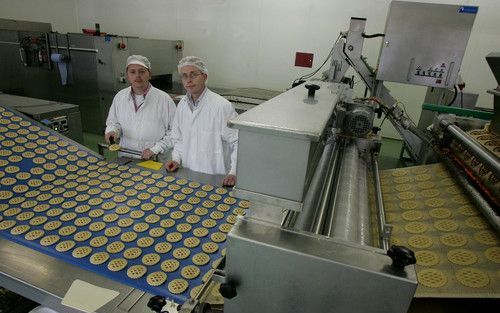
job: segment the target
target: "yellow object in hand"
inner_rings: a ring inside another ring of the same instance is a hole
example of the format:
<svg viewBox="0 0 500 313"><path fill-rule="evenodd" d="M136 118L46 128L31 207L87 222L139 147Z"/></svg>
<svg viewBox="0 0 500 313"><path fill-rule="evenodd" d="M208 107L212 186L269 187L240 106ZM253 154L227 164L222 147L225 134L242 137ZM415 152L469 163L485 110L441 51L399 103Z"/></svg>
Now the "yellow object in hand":
<svg viewBox="0 0 500 313"><path fill-rule="evenodd" d="M110 151L114 151L112 152L120 150L121 146L120 148L120 145L116 144L112 144L111 145L110 144L108 148L109 150Z"/></svg>

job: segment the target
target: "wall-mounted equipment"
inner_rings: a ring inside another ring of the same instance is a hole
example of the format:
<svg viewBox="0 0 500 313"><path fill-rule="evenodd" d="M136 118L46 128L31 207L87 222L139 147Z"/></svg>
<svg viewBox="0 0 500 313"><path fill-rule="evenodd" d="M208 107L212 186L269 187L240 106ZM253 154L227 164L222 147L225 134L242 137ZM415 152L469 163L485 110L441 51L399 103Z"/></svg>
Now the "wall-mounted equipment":
<svg viewBox="0 0 500 313"><path fill-rule="evenodd" d="M177 63L182 57L183 42L178 40L158 40L112 35L95 36L91 34L61 33L53 32L49 23L38 23L0 19L0 67L8 80L0 80L0 92L79 105L82 118L83 131L99 134L103 132L108 111L115 93L129 85L126 79L125 67L127 56L134 54L146 55L152 64L152 85L165 90L172 88L172 75L177 72Z"/></svg>

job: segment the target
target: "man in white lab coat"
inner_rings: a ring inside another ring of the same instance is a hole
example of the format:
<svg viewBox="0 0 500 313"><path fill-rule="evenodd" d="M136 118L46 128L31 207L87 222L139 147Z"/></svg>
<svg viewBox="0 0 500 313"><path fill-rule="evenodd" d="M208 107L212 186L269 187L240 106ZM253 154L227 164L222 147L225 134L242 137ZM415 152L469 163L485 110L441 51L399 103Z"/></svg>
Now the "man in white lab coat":
<svg viewBox="0 0 500 313"><path fill-rule="evenodd" d="M232 104L226 99L210 90L206 86L208 75L207 68L202 60L193 56L189 56L182 59L178 65L178 70L187 93L181 100L178 105L172 128L172 139L174 143L172 154L172 159L165 164L166 169L171 172L177 170L181 165L194 171L212 174L219 174L226 175L223 181L224 186L234 186L236 182L236 168L238 131L227 126L228 120L238 116Z"/></svg>
<svg viewBox="0 0 500 313"><path fill-rule="evenodd" d="M106 142L115 141L119 138L121 147L141 152L141 159L149 159L157 155L161 156L174 146L169 135L176 108L175 104L168 94L152 86L149 81L151 77L151 64L146 57L139 55L132 55L127 58L126 75L131 86L121 90L115 96L111 105L106 123L105 138ZM139 158L139 156L123 153L119 155L134 158ZM165 156L165 160L170 158Z"/></svg>

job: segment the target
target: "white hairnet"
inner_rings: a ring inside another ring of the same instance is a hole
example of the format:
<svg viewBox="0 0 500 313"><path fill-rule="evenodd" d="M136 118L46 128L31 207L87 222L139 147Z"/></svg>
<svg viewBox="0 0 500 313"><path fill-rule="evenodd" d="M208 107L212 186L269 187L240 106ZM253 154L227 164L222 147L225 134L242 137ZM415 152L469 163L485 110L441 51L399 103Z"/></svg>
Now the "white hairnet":
<svg viewBox="0 0 500 313"><path fill-rule="evenodd" d="M150 70L151 70L151 64L149 60L144 56L140 55L130 55L127 59L126 69L129 65L134 64L140 65Z"/></svg>
<svg viewBox="0 0 500 313"><path fill-rule="evenodd" d="M179 61L178 66L178 70L179 74L181 72L181 68L185 66L193 66L197 68L203 73L208 75L208 70L203 61L199 58L195 56L186 56Z"/></svg>

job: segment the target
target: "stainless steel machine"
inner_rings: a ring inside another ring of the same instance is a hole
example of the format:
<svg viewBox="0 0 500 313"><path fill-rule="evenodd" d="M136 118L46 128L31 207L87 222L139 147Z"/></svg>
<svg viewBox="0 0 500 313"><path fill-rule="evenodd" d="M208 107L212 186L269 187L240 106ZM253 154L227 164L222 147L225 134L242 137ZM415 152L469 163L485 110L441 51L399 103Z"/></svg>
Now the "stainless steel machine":
<svg viewBox="0 0 500 313"><path fill-rule="evenodd" d="M416 221L426 214L436 215L432 208L448 203L443 198L433 198L442 191L419 191L406 183L390 195L387 174L381 179L377 158L380 147L379 129L373 126L375 118L384 115L391 121L411 149L424 145L428 149L434 149L448 168L441 177L457 177L458 188L450 178L448 191L463 190L464 194L452 199L462 204L474 203L483 216L473 218L491 222L480 226L491 239L488 244L498 247L498 213L493 210L497 191L489 190L490 198L484 198L465 176L448 162L433 135L419 130L407 116L383 84L384 80L438 87L454 86L478 7L412 3L396 1L391 3L385 34L374 35L384 37L378 71L373 70L362 55L363 40L375 36L364 33L366 19L352 18L349 31L341 33L332 50L329 77L324 81L308 81L230 121L230 125L239 130L237 195L251 201L250 213L239 220L229 235L225 269L214 274L215 279L221 281L220 292L225 297L224 308L225 312L406 312L417 289L417 279L422 282L424 290L447 285L445 274L422 267L423 259L413 268L417 256L403 245L432 249L434 239L420 235L430 229L422 222L398 225L398 236L404 231L410 234L406 242L392 235L395 205L411 210L419 208L418 199L417 192L423 195L421 211L413 210L403 215L403 220ZM474 155L484 166L483 174L492 189L497 188L498 157L473 146ZM350 66L355 70L370 91L370 97L354 100L343 75ZM461 281L460 273L470 271L471 279L485 278L485 286L491 281L492 298L499 297L494 271L489 276L478 270L463 269L455 276ZM467 141L451 122L444 119L437 128L450 133L463 146ZM399 183L412 181L405 170L391 174ZM437 18L430 23L420 18L419 12L428 12ZM433 285L426 278L435 274L445 282ZM436 238L446 246L446 238L461 234L452 234ZM420 174L415 183L429 179L433 176ZM416 173L427 173L429 168L414 168ZM418 39L408 44L408 33ZM417 186L440 186L431 182ZM428 252L418 250L418 259ZM485 123L475 120L477 126Z"/></svg>
<svg viewBox="0 0 500 313"><path fill-rule="evenodd" d="M183 42L178 40L156 40L114 35L96 36L83 34L51 32L50 24L7 20L0 20L0 65L12 79L0 82L0 90L6 93L74 104L79 106L82 117L83 131L98 134L102 133L109 108L116 92L127 86L124 67L128 56L134 54L146 55L152 63L152 84L163 90L172 88L172 75L177 69L177 64L182 56Z"/></svg>
<svg viewBox="0 0 500 313"><path fill-rule="evenodd" d="M415 261L411 252L402 247L393 247L387 256L388 243L385 234L388 230L384 222L383 208L368 199L382 198L375 189L378 179L376 157L380 147L380 137L372 132L373 119L379 106L374 102L353 103L345 85L328 82L311 82L306 87L317 89L314 96L308 96L308 90L301 85L232 120L230 124L239 129L238 176L236 194L251 201L251 214L238 222L229 236L224 282L221 289L226 296L232 288L236 296L225 301L226 312L286 312L299 309L310 312L332 311L341 312L403 312L407 310L416 288L415 271L409 265ZM355 289L357 301L351 301ZM273 301L262 301L267 295ZM380 301L368 301L374 297Z"/></svg>
<svg viewBox="0 0 500 313"><path fill-rule="evenodd" d="M258 105L275 97L282 92L272 90L257 88L237 88L230 90L221 90L220 94L216 89L215 91L228 100L234 105L236 111L240 114L248 110L253 108Z"/></svg>
<svg viewBox="0 0 500 313"><path fill-rule="evenodd" d="M57 132L83 145L83 137L81 121L81 114L77 105L63 103L52 101L38 99L11 95L0 93L0 103L4 106L10 107L38 121Z"/></svg>

